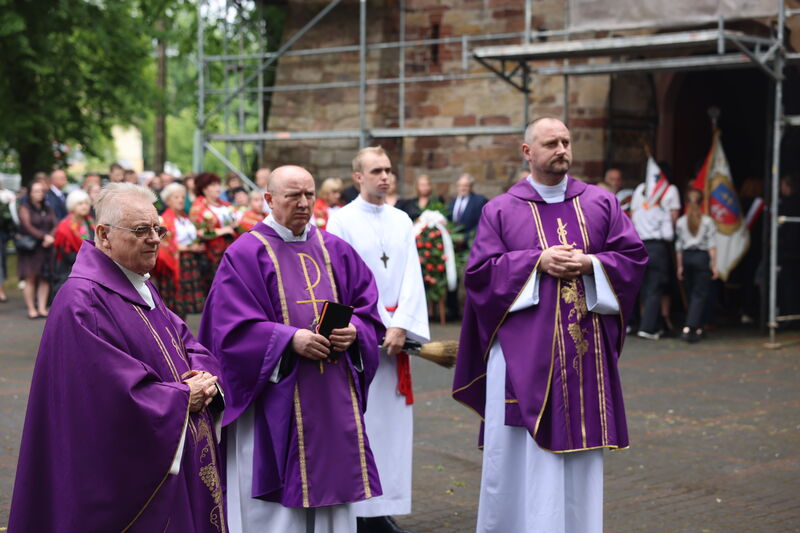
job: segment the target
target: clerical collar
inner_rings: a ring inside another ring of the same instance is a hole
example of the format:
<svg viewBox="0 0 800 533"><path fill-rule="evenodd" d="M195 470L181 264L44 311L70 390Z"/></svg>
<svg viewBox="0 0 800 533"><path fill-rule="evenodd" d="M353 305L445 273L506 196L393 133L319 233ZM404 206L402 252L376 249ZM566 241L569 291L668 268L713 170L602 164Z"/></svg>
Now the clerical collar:
<svg viewBox="0 0 800 533"><path fill-rule="evenodd" d="M148 273L141 275L129 269L128 269L115 261L113 262L121 269L133 286L136 291L140 295L151 310L155 308L155 303L151 293L145 282L150 278L150 274Z"/></svg>
<svg viewBox="0 0 800 533"><path fill-rule="evenodd" d="M381 213L386 205L386 204L377 205L372 203L365 200L359 195L352 203L356 205L365 211L377 214Z"/></svg>
<svg viewBox="0 0 800 533"><path fill-rule="evenodd" d="M568 183L567 175L565 175L561 182L552 186L542 184L535 181L530 174L526 179L542 198L547 203L554 203L563 201L565 197Z"/></svg>
<svg viewBox="0 0 800 533"><path fill-rule="evenodd" d="M284 242L306 242L310 228L311 227L310 222L306 224L303 233L300 235L294 235L290 229L278 223L272 215L265 218L264 223L276 231Z"/></svg>

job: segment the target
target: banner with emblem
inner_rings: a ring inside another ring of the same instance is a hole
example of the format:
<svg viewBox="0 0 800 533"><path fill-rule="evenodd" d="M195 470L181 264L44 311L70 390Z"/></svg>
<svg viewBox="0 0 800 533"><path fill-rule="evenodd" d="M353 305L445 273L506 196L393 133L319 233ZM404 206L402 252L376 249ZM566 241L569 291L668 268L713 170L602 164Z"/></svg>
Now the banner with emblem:
<svg viewBox="0 0 800 533"><path fill-rule="evenodd" d="M726 281L749 247L749 234L738 197L731 178L730 168L721 143L719 129L714 131L711 147L703 165L691 186L703 192L703 212L714 219L717 229L717 266L721 280Z"/></svg>

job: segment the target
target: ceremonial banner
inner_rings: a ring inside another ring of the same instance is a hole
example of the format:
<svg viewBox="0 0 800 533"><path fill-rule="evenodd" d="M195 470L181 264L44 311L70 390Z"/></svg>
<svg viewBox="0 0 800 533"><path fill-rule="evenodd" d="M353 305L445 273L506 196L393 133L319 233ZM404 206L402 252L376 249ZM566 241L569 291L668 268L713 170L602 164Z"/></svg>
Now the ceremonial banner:
<svg viewBox="0 0 800 533"><path fill-rule="evenodd" d="M719 130L715 130L711 147L704 164L691 186L703 192L704 196L702 210L714 219L717 229L717 266L720 278L725 281L749 247L749 234L732 180L728 163L721 143Z"/></svg>

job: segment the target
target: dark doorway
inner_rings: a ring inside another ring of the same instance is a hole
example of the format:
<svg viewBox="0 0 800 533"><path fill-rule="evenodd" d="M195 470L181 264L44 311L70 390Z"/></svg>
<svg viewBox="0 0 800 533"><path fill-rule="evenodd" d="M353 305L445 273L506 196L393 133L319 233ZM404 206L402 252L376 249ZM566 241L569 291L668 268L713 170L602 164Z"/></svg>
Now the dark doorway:
<svg viewBox="0 0 800 533"><path fill-rule="evenodd" d="M683 192L701 166L710 146L713 128L707 111L714 105L721 110L718 122L722 135L721 139L731 169L732 177L737 188L745 178L753 176L764 179L766 157L771 156L769 145L772 112L771 83L765 74L755 69L742 70L710 71L685 73L682 80L676 80L680 85L674 108L674 155L673 159L674 181Z"/></svg>

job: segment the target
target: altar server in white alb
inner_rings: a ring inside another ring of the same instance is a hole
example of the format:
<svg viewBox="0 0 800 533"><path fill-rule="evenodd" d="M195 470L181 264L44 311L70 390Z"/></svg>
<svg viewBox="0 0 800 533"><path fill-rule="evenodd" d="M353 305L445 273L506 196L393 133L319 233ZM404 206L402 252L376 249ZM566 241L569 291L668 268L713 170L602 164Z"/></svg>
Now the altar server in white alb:
<svg viewBox="0 0 800 533"><path fill-rule="evenodd" d="M353 178L360 186L360 196L333 215L328 224L327 231L340 237L353 246L373 273L379 292L379 312L387 329L377 373L369 389L369 402L365 416L367 433L376 461L383 491L382 496L355 504L360 533L403 531L390 516L411 513L413 416L410 359L401 349L407 339L423 343L428 342L430 337L424 286L411 219L403 212L385 203L391 180L391 161L381 147L370 147L360 150L353 160Z"/></svg>

